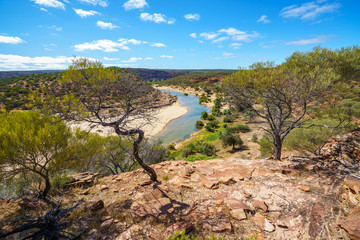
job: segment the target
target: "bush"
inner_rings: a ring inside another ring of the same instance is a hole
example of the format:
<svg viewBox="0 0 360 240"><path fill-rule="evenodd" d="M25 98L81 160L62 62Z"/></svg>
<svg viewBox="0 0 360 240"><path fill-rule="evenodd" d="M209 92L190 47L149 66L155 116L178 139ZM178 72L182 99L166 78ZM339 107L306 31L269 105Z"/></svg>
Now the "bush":
<svg viewBox="0 0 360 240"><path fill-rule="evenodd" d="M209 116L207 112L205 111L204 110L201 114L201 119L206 120L207 120L208 116Z"/></svg>
<svg viewBox="0 0 360 240"><path fill-rule="evenodd" d="M232 146L233 149L235 149L235 147L237 144L240 148L243 144L243 142L242 140L238 134L234 134L231 130L227 129L221 134L220 140L221 138L223 146L223 147Z"/></svg>
<svg viewBox="0 0 360 240"><path fill-rule="evenodd" d="M212 121L216 119L214 115L208 115L207 120Z"/></svg>
<svg viewBox="0 0 360 240"><path fill-rule="evenodd" d="M223 122L229 123L233 121L233 118L232 117L227 115L227 116L224 117Z"/></svg>
<svg viewBox="0 0 360 240"><path fill-rule="evenodd" d="M254 133L252 136L252 137L251 141L254 142L258 142L258 138L256 134Z"/></svg>
<svg viewBox="0 0 360 240"><path fill-rule="evenodd" d="M214 101L214 107L216 108L220 108L221 106L221 98L216 98Z"/></svg>
<svg viewBox="0 0 360 240"><path fill-rule="evenodd" d="M210 156L215 155L216 151L216 147L212 144L208 143L203 143L201 147L201 153L205 155Z"/></svg>
<svg viewBox="0 0 360 240"><path fill-rule="evenodd" d="M212 132L217 128L218 128L218 125L219 123L216 119L215 121L211 121L207 123L205 127L207 131Z"/></svg>
<svg viewBox="0 0 360 240"><path fill-rule="evenodd" d="M342 104L344 105L342 106L351 107L356 103L357 103L357 102L351 99L345 99Z"/></svg>
<svg viewBox="0 0 360 240"><path fill-rule="evenodd" d="M199 104L206 103L209 101L208 97L206 95L202 94L199 99Z"/></svg>
<svg viewBox="0 0 360 240"><path fill-rule="evenodd" d="M54 189L62 189L65 185L66 184L73 181L75 179L65 174L63 174L61 175L57 173L51 180L51 185L52 185Z"/></svg>
<svg viewBox="0 0 360 240"><path fill-rule="evenodd" d="M223 111L223 114L226 115L231 115L231 110L229 109L227 109Z"/></svg>
<svg viewBox="0 0 360 240"><path fill-rule="evenodd" d="M212 111L212 115L219 117L221 114L220 108L213 107L211 113Z"/></svg>
<svg viewBox="0 0 360 240"><path fill-rule="evenodd" d="M184 93L184 96L188 96L189 94L188 93Z"/></svg>
<svg viewBox="0 0 360 240"><path fill-rule="evenodd" d="M260 140L259 142L261 155L263 156L267 156L272 154L272 147L273 145L268 136L264 135Z"/></svg>
<svg viewBox="0 0 360 240"><path fill-rule="evenodd" d="M198 120L195 125L197 129L201 129L204 125L203 121L199 120Z"/></svg>
<svg viewBox="0 0 360 240"><path fill-rule="evenodd" d="M167 148L169 150L176 150L175 147L175 145L173 144L169 144Z"/></svg>
<svg viewBox="0 0 360 240"><path fill-rule="evenodd" d="M235 132L249 132L250 130L250 128L246 125L238 125L234 127L231 129Z"/></svg>
<svg viewBox="0 0 360 240"><path fill-rule="evenodd" d="M188 147L185 147L182 151L182 157L185 158L189 156L189 154L190 156L192 152L192 148Z"/></svg>

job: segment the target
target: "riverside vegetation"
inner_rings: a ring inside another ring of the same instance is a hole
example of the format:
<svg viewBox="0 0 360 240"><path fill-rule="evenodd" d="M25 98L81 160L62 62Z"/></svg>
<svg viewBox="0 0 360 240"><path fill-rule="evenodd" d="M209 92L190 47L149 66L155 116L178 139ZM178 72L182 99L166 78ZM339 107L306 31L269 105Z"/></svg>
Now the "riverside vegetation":
<svg viewBox="0 0 360 240"><path fill-rule="evenodd" d="M244 159L238 167L246 169L242 176L221 181L228 185L243 179L250 179L253 171L250 158L271 157L275 160L283 159L284 151L309 159L316 157L321 160L329 138L348 132L358 126L360 115L360 47L350 47L338 50L317 48L305 53L294 52L283 64L276 66L272 62L256 63L249 68L233 72L217 72L186 75L149 84L129 71L116 68L105 68L99 63L80 58L75 60L65 73L44 74L41 79L34 75L3 79L0 87L8 89L1 94L2 110L0 114L2 125L0 129L0 155L2 194L8 198L22 197L23 207L25 199L41 199L46 204L37 211L26 209L28 219L35 218L57 205L56 198L60 197L70 206L76 205L70 196L79 196L79 190L72 191L68 184L75 181L75 173L86 172L96 172L105 177L99 190L96 186L90 191L102 191L108 188L105 179L116 182L117 174L137 170L128 174L139 176L142 172L136 169L143 168L153 182L155 191L161 180L168 183L160 195L159 200L168 201L164 194L174 184L181 188L192 189L190 183L179 183L172 174L162 172L173 164L167 161L182 160L198 167L202 175L213 175L221 171L216 167L212 171L206 162L197 164L197 160L207 160L215 166L221 163L228 167L239 164L233 159ZM130 123L135 119L152 119L148 111L159 96L158 92L150 85L176 87L185 93L197 93L200 103L212 105L210 114L204 112L196 125L201 130L183 143L171 144L165 148L158 142L154 143L145 138L141 128L133 128ZM184 206L174 207L165 218L157 218L155 213L150 216L165 225L178 226L162 237L170 239L232 239L238 237L245 239L255 239L274 230L263 228L256 221L270 221L267 226L274 226L273 215L266 215L267 209L261 212L270 218L265 220L257 211L263 207L258 201L259 208L247 209L241 219L252 219L261 232L250 235L238 235L242 230L234 230L226 224L221 232L212 227L213 216L206 220L210 228L197 224L187 227L178 219L187 219L187 215L179 216ZM25 210L21 207L4 214L0 221L5 228L0 233L6 235L9 239L29 236L38 232L24 224L14 224ZM71 233L60 237L90 239L91 230L102 227L96 222L110 212L96 216L94 209L87 227L69 224L52 232L42 233L41 237L59 234L65 229ZM63 121L84 121L113 128L118 136L114 137L102 137L96 134L70 129ZM348 161L336 160L349 174L359 170L359 160L357 155L352 155ZM68 220L80 217L85 221L84 208L71 209L75 213L61 216ZM207 189L217 189L220 183L204 177L200 180ZM109 209L125 205L130 201L126 194L114 205L110 204ZM134 224L137 220L126 214L112 217ZM143 218L141 207L133 202L132 209ZM124 235L126 228L118 227L124 231L114 231L112 237ZM193 168L186 168L185 175L190 179L193 174ZM136 179L132 179L137 184L147 186L152 183L140 182ZM346 228L346 235L360 237ZM282 162L268 162L273 168ZM178 196L174 196L171 205L180 200ZM231 212L231 217L238 220L239 216ZM231 209L229 201L225 198L226 205ZM186 163L179 161L184 169ZM233 165L225 163L227 158ZM108 233L102 229L100 235ZM145 191L143 198L148 201ZM175 233L174 229L184 231ZM259 165L262 160L256 160ZM91 196L99 193L92 192Z"/></svg>

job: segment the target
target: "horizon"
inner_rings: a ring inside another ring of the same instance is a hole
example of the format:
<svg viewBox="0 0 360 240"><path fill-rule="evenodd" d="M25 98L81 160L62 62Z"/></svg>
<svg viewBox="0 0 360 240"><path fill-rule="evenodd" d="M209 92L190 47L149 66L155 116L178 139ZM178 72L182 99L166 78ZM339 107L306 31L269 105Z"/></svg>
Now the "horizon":
<svg viewBox="0 0 360 240"><path fill-rule="evenodd" d="M156 70L234 70L247 67L257 61L273 61L279 65L295 51L306 52L317 46L334 49L359 45L360 16L356 13L360 6L360 2L348 0L280 1L246 1L228 0L220 2L214 0L178 1L170 4L165 1L139 0L25 0L20 4L15 1L1 1L0 6L3 25L0 32L0 72L17 71L41 71L66 70L74 56L100 60L106 67L115 66L125 68L140 68Z"/></svg>

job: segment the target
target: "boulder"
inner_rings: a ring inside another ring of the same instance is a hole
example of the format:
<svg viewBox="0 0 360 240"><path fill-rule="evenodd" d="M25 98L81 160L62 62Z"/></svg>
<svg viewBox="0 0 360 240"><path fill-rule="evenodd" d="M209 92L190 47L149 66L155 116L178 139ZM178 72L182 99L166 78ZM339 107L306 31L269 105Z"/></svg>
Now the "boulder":
<svg viewBox="0 0 360 240"><path fill-rule="evenodd" d="M99 201L95 201L89 202L89 210L92 211L97 211L103 208L104 208L104 202L101 200L97 200Z"/></svg>
<svg viewBox="0 0 360 240"><path fill-rule="evenodd" d="M349 215L349 216L340 219L337 223L337 224L347 232L348 232L352 240L360 240L360 207L356 207Z"/></svg>
<svg viewBox="0 0 360 240"><path fill-rule="evenodd" d="M275 231L275 226L270 223L264 216L256 214L255 216L251 218L251 219L258 228L264 231L271 232Z"/></svg>

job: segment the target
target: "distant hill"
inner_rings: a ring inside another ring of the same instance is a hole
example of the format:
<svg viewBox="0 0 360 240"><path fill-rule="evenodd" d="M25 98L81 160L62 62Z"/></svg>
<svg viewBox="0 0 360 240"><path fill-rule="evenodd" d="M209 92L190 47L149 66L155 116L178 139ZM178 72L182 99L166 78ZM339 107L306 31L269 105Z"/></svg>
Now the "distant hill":
<svg viewBox="0 0 360 240"><path fill-rule="evenodd" d="M0 78L3 78L14 77L26 75L33 74L38 74L53 73L62 72L65 70L36 70L34 71L0 71Z"/></svg>

